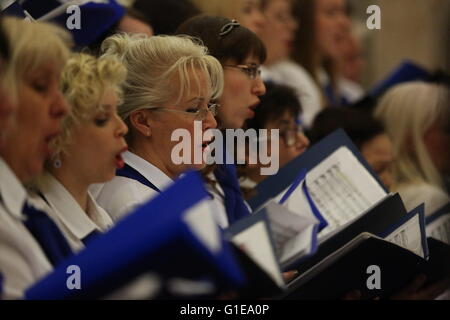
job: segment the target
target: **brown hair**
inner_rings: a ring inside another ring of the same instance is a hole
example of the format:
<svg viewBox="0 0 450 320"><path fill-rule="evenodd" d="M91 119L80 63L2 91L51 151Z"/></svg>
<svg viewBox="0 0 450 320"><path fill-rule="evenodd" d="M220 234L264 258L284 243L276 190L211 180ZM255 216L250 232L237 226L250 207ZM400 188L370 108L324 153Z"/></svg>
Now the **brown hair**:
<svg viewBox="0 0 450 320"><path fill-rule="evenodd" d="M266 49L264 45L257 35L245 27L241 26L235 26L226 34L221 36L222 29L233 21L227 18L202 15L190 19L181 25L177 30L176 34L185 34L200 39L208 49L210 54L219 60L223 64L230 60L234 60L237 63L243 63L247 57L252 56L257 58L262 65L267 57Z"/></svg>

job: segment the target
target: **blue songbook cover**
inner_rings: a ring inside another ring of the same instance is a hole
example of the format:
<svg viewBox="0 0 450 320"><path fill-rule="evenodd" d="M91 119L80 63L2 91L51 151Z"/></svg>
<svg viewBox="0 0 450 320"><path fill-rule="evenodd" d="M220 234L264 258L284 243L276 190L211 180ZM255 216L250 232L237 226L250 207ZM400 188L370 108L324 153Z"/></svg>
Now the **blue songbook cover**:
<svg viewBox="0 0 450 320"><path fill-rule="evenodd" d="M141 207L121 221L111 230L91 241L85 249L55 268L53 272L26 291L26 299L90 299L101 298L133 280L138 276L149 272L156 273L164 277L173 277L194 279L205 278L209 279L219 288L227 288L239 287L245 283L245 278L236 260L229 243L224 239L223 234L212 218L211 209L212 204L199 174L194 171L183 176L165 191ZM68 278L67 267L76 265L81 271L81 289L70 290L66 283Z"/></svg>

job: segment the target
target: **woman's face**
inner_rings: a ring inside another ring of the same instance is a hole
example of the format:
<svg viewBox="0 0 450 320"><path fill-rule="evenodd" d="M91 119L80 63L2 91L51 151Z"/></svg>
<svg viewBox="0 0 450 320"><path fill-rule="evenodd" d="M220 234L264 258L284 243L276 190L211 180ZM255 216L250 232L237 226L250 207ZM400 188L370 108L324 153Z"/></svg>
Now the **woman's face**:
<svg viewBox="0 0 450 320"><path fill-rule="evenodd" d="M224 79L225 83L223 93L220 99L221 108L219 110L219 117L222 129L237 129L241 128L246 120L253 118L255 114L254 110L260 101L259 96L265 95L265 86L260 76L255 68L259 68L259 60L250 56L245 60L243 64L238 67L236 62L230 61L224 65Z"/></svg>
<svg viewBox="0 0 450 320"><path fill-rule="evenodd" d="M238 0L241 4L241 9L239 21L242 25L246 27L255 33L259 36L265 23L265 17L261 11L260 0Z"/></svg>
<svg viewBox="0 0 450 320"><path fill-rule="evenodd" d="M199 170L204 168L206 165L202 157L196 161L195 155L199 150L203 153L207 147L206 143L210 142L212 137L204 139L203 135L206 130L216 128L217 123L213 115L210 111L206 111L210 100L211 94L205 73L195 70L191 70L189 74L191 86L190 91L177 103L178 97L175 97L162 107L177 111L163 110L148 110L150 121L151 134L150 141L154 145L154 149L158 151L157 160L150 161L164 171L169 177L176 178L182 173L189 169ZM190 134L189 147L190 159L189 163L177 164L172 154L174 151L179 158L185 156L184 152L176 152L175 147L181 143L181 139L176 141L171 141L172 134L178 129L183 129ZM199 127L201 136L199 141L194 140L194 122L199 123L201 121ZM200 110L206 114L202 120L193 113Z"/></svg>
<svg viewBox="0 0 450 320"><path fill-rule="evenodd" d="M53 61L49 61L30 71L21 79L19 84L17 109L15 126L11 129L6 142L2 151L2 155L14 172L22 182L28 181L41 172L45 161L52 153L49 146L52 139L59 135L61 130L61 121L68 111L68 107L60 90L59 82L62 68L57 66Z"/></svg>
<svg viewBox="0 0 450 320"><path fill-rule="evenodd" d="M118 96L113 88L108 88L104 93L100 101L101 111L96 112L91 119L82 122L73 128L72 137L67 148L67 154L61 156L63 166L69 163L74 172L79 178L89 184L106 182L114 178L116 169L122 168L124 164L120 154L126 151L127 147L124 137L128 130L126 126L117 113Z"/></svg>
<svg viewBox="0 0 450 320"><path fill-rule="evenodd" d="M350 25L350 21L346 13L346 4L345 0L315 0L315 15L316 39L317 49L321 56L334 58L338 59L340 55L340 43L349 31Z"/></svg>
<svg viewBox="0 0 450 320"><path fill-rule="evenodd" d="M376 136L367 142L362 145L361 150L362 155L377 174L386 187L389 189L392 184L392 164L394 159L393 147L390 139L387 134L381 134Z"/></svg>
<svg viewBox="0 0 450 320"><path fill-rule="evenodd" d="M291 10L291 4L289 0L269 0L266 5L263 12L266 18L266 23L265 23L260 36L266 47L267 48L268 56L266 63L269 64L288 58L291 52L296 31L298 27L298 23L293 18Z"/></svg>
<svg viewBox="0 0 450 320"><path fill-rule="evenodd" d="M130 34L144 34L148 36L149 37L153 36L153 30L151 26L127 14L120 20L118 27L119 32L124 32Z"/></svg>
<svg viewBox="0 0 450 320"><path fill-rule="evenodd" d="M450 129L448 125L446 126L438 122L432 126L430 128L425 134L424 138L424 142L432 161L436 168L442 175L446 175L450 174Z"/></svg>
<svg viewBox="0 0 450 320"><path fill-rule="evenodd" d="M280 168L284 166L304 152L308 147L310 143L308 138L302 132L296 122L296 119L294 115L288 111L284 111L286 112L279 118L273 121L269 121L266 125L266 129L272 130L273 129L279 129L280 136L279 147L279 164Z"/></svg>
<svg viewBox="0 0 450 320"><path fill-rule="evenodd" d="M16 107L7 93L3 85L0 80L0 150L7 139L7 134L13 125L14 114Z"/></svg>

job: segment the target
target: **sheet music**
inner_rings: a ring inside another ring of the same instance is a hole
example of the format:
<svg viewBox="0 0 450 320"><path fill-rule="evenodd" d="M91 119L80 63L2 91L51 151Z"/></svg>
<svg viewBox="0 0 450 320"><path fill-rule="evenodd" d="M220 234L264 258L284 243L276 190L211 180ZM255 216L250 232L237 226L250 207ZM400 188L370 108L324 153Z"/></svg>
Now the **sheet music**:
<svg viewBox="0 0 450 320"><path fill-rule="evenodd" d="M315 248L312 248L313 237L317 236L313 234L315 226L319 224L318 220L312 217L305 217L297 215L274 201L272 201L267 204L266 209L269 217L270 227L275 244L277 255L281 264L285 263L292 258L310 253Z"/></svg>
<svg viewBox="0 0 450 320"><path fill-rule="evenodd" d="M232 242L238 246L262 268L280 287L284 286L284 281L277 261L278 261L273 250L267 227L264 221L260 221L236 235L232 238Z"/></svg>
<svg viewBox="0 0 450 320"><path fill-rule="evenodd" d="M388 241L398 245L413 252L421 257L425 258L424 249L422 245L422 241L420 225L420 216L417 214L385 238Z"/></svg>
<svg viewBox="0 0 450 320"><path fill-rule="evenodd" d="M437 219L431 223L427 225L426 229L427 233L427 237L428 236L441 241L445 243L450 245L450 212L448 212Z"/></svg>
<svg viewBox="0 0 450 320"><path fill-rule="evenodd" d="M341 147L318 165L308 172L306 181L310 195L318 209L329 225L320 232L320 237L322 237L359 216L365 211L376 203L383 199L387 194L377 181L358 160L347 147Z"/></svg>
<svg viewBox="0 0 450 320"><path fill-rule="evenodd" d="M213 253L215 254L219 253L222 249L221 244L221 240L219 232L219 228L213 217L212 212L217 209L212 201L203 200L195 205L191 209L187 210L183 217L184 222L188 225L192 233L203 242L206 247Z"/></svg>

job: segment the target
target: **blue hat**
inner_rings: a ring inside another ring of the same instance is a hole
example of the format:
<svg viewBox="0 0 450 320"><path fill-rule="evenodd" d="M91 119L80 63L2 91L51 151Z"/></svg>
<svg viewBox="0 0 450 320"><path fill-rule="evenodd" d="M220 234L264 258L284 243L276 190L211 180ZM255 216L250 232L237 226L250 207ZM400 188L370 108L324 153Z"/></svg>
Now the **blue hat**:
<svg viewBox="0 0 450 320"><path fill-rule="evenodd" d="M77 0L68 1L48 0L25 0L22 4L22 8L26 10L34 19L44 21L51 21L56 23L70 32L77 46L85 46L94 43L125 15L125 9L114 0L97 0L93 1ZM70 6L77 5L80 10L80 29L69 29L67 23L71 17L75 14L75 11L67 10Z"/></svg>
<svg viewBox="0 0 450 320"><path fill-rule="evenodd" d="M13 16L24 19L28 17L27 16L18 1L10 1L2 4L0 8L1 10L0 15L4 15Z"/></svg>

